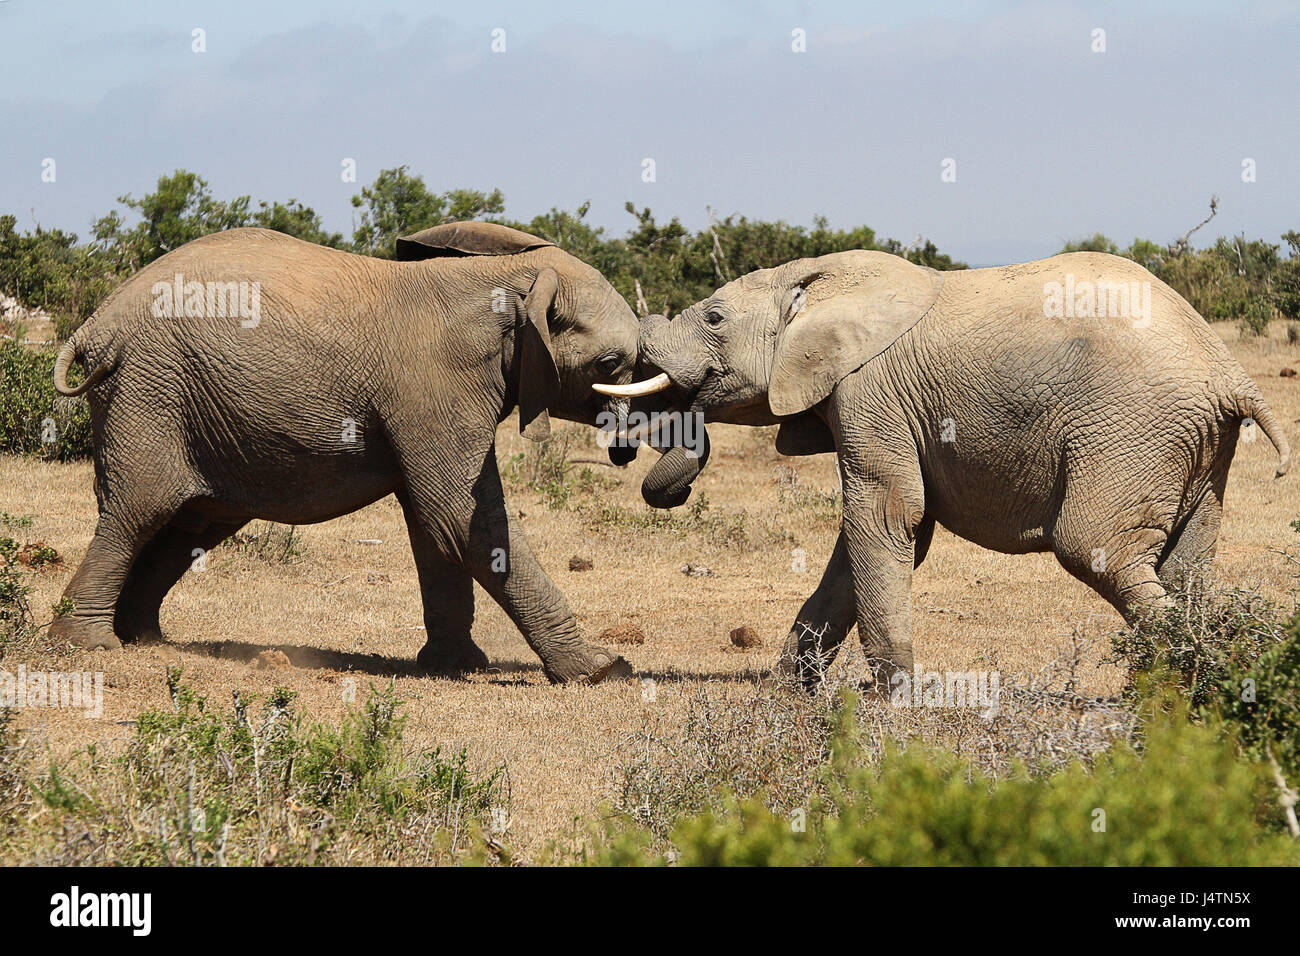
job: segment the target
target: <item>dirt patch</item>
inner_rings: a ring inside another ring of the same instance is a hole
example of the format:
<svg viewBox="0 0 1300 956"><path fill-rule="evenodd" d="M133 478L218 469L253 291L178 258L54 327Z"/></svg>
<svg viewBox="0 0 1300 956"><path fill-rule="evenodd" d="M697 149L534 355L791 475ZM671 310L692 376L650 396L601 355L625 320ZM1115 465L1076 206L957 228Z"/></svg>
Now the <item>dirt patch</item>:
<svg viewBox="0 0 1300 956"><path fill-rule="evenodd" d="M645 643L646 636L641 627L635 624L628 623L608 628L600 633L597 639L597 643L608 643L624 645L640 645Z"/></svg>

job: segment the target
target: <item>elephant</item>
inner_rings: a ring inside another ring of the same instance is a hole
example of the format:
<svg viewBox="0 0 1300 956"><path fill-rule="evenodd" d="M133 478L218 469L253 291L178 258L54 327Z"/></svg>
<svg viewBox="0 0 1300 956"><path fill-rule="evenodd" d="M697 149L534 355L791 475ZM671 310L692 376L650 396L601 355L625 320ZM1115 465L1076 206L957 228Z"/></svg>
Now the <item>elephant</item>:
<svg viewBox="0 0 1300 956"><path fill-rule="evenodd" d="M626 401L592 391L593 383L616 387L634 377L640 323L626 302L596 270L543 239L495 223L465 222L437 226L398 240L396 262L327 248L264 229L241 228L200 238L164 255L131 278L63 345L53 378L61 395L89 394L99 520L87 553L64 592L74 608L51 623L50 637L87 649L116 649L125 641L160 641L159 606L193 561L254 518L297 525L325 521L394 494L402 507L417 568L427 640L416 661L429 673L457 673L485 668L489 660L471 638L475 580L506 611L556 683L632 676L624 659L583 639L564 597L539 566L505 502L494 451L495 429L517 405L523 437L539 442L550 434L550 416L594 425L598 415ZM71 388L66 377L73 361L84 365L85 380Z"/></svg>
<svg viewBox="0 0 1300 956"><path fill-rule="evenodd" d="M1169 591L1186 569L1213 558L1229 468L1240 433L1252 441L1257 424L1279 453L1278 478L1289 469L1290 445L1259 390L1208 324L1172 289L1130 259L1079 252L1006 267L939 272L878 251L851 251L798 260L743 276L671 319L653 315L642 322L641 359L647 385L664 391L674 408L721 422L779 426L775 448L787 456L836 451L844 499L841 529L823 576L789 632L777 671L814 685L855 623L879 691L913 668L910 603L911 573L925 558L936 523L983 547L1004 553L1053 552L1066 570L1093 588L1131 622L1144 611L1170 603ZM667 455L656 466L652 494L693 479L699 467L683 455L675 472Z"/></svg>

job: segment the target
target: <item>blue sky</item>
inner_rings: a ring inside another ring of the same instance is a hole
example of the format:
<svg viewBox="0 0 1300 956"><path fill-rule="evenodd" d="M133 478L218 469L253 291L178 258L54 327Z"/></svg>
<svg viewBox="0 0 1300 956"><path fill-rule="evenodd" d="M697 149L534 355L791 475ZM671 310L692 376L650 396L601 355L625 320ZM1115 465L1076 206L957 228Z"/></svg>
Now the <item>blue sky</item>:
<svg viewBox="0 0 1300 956"><path fill-rule="evenodd" d="M406 163L434 189L501 187L514 219L591 200L590 219L618 236L632 224L625 201L700 227L707 209L806 224L819 213L841 228L864 224L908 242L921 234L974 265L1051 255L1065 239L1102 230L1125 243L1136 235L1168 242L1204 216L1211 193L1220 196L1220 214L1206 233L1276 237L1300 226L1300 106L1295 89L1300 49L1300 0L1245 0L1221 3L866 3L840 2L468 3L366 2L70 2L0 0L0 57L7 77L0 96L0 211L82 233L124 193L144 194L160 175L182 166L205 175L218 197L296 198L318 209L330 228L351 232L350 196L384 168ZM356 159L359 184L340 181L342 159ZM207 53L191 52L194 28L206 30ZM56 160L56 182L41 182L45 158ZM806 31L806 53L790 49L795 28ZM1242 160L1255 160L1256 182L1242 182ZM956 182L941 182L942 163L956 160ZM506 52L490 49L495 28L505 29ZM1091 51L1096 28L1105 29L1106 52ZM655 182L641 181L645 158L655 160Z"/></svg>

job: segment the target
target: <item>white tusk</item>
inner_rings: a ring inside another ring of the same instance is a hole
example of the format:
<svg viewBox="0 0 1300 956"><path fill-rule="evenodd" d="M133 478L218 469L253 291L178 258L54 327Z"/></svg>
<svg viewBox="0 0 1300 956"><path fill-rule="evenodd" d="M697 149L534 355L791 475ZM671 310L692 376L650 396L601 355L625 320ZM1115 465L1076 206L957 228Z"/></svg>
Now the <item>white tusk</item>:
<svg viewBox="0 0 1300 956"><path fill-rule="evenodd" d="M593 384L592 389L599 393L616 397L639 397L656 393L671 387L672 381L667 373L662 373L652 378L639 382L622 385Z"/></svg>

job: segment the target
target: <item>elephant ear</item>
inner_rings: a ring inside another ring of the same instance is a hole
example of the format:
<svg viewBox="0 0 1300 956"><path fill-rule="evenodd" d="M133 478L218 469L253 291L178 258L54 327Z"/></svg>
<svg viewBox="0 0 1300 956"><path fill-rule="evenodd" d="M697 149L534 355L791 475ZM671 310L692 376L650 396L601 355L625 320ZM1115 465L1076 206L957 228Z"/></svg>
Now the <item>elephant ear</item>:
<svg viewBox="0 0 1300 956"><path fill-rule="evenodd" d="M513 228L493 223L474 221L465 221L436 226L398 239L396 245L396 258L401 261L414 261L443 257L484 255L510 255L554 245L548 241Z"/></svg>
<svg viewBox="0 0 1300 956"><path fill-rule="evenodd" d="M769 405L774 415L786 417L803 413L827 397L840 380L878 355L924 316L938 296L942 274L885 253L856 252L835 254L808 261L808 269L788 290L781 305L784 325L778 337L769 389Z"/></svg>
<svg viewBox="0 0 1300 956"><path fill-rule="evenodd" d="M548 408L557 400L560 390L560 381L550 342L549 317L559 286L558 276L554 269L547 268L540 271L523 302L517 322L516 343L519 364L518 387L518 402L521 435L533 441L543 441L551 435Z"/></svg>

